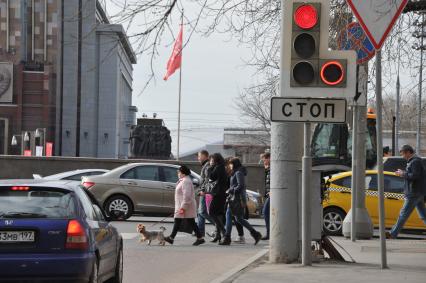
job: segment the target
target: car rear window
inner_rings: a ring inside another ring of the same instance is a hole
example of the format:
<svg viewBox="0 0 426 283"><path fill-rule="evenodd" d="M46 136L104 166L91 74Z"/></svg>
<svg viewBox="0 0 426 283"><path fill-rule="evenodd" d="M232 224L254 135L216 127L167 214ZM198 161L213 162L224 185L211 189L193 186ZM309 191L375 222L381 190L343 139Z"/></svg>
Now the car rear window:
<svg viewBox="0 0 426 283"><path fill-rule="evenodd" d="M58 189L44 188L36 188L21 186L14 187L0 187L0 218L55 218L68 219L76 216L75 208L76 208L74 196L71 192Z"/></svg>

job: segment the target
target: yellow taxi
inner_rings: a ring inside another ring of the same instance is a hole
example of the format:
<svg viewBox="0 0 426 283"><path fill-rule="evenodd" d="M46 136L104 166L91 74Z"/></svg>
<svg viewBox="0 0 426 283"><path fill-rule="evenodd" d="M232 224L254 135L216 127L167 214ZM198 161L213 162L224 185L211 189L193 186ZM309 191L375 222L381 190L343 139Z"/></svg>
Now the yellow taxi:
<svg viewBox="0 0 426 283"><path fill-rule="evenodd" d="M343 221L347 213L351 207L351 186L352 172L345 172L334 175L326 181L327 187L323 203L323 228L325 233L329 235L340 235L342 232ZM393 172L385 172L384 180L385 200L385 224L387 228L391 228L395 224L404 201L404 196L403 192L404 184L404 179L395 175ZM379 226L378 203L378 195L377 170L366 170L365 184L366 194L365 203L369 214L375 227ZM426 226L420 218L415 210L404 225L404 229L422 229L426 230Z"/></svg>

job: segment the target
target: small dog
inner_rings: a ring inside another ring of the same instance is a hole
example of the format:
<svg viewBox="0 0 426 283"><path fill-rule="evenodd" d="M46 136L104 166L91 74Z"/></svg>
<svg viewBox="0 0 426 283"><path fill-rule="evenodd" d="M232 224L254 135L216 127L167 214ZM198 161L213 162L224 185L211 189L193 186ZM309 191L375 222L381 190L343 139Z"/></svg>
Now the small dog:
<svg viewBox="0 0 426 283"><path fill-rule="evenodd" d="M151 243L151 241L156 239L159 241L159 245L165 245L164 235L164 231L167 229L164 227L160 227L160 230L154 231L147 231L145 226L142 224L138 224L137 227L137 232L141 234L141 237L140 242L142 242L147 241L149 246Z"/></svg>

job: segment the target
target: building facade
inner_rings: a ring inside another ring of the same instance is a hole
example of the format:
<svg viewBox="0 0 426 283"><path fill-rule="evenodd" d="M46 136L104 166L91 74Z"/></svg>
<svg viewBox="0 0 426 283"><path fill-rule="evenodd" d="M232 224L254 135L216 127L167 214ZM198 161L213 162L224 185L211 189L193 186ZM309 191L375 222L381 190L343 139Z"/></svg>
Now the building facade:
<svg viewBox="0 0 426 283"><path fill-rule="evenodd" d="M21 135L26 131L34 131L38 128L45 129L46 141L53 142L55 155L119 158L128 157L130 126L134 124L137 108L132 105L132 65L136 63L136 57L121 25L110 24L106 15L99 2L95 0L0 0L0 154L17 154L21 152L10 144L13 135Z"/></svg>

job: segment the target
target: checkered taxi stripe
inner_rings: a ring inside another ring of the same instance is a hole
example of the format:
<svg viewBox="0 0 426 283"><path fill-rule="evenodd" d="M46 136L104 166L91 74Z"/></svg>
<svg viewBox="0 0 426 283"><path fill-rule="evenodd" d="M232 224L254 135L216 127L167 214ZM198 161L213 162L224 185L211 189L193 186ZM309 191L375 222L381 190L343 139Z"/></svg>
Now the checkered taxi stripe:
<svg viewBox="0 0 426 283"><path fill-rule="evenodd" d="M346 192L351 193L351 188L341 187L334 184L331 184L327 191L332 192ZM402 194L389 192L385 192L385 197L388 198L393 198L402 200L404 199L404 195ZM365 193L366 195L371 196L378 196L378 191L372 190L366 190Z"/></svg>

